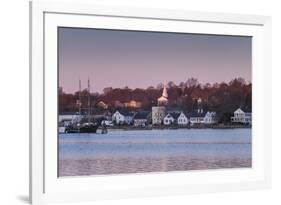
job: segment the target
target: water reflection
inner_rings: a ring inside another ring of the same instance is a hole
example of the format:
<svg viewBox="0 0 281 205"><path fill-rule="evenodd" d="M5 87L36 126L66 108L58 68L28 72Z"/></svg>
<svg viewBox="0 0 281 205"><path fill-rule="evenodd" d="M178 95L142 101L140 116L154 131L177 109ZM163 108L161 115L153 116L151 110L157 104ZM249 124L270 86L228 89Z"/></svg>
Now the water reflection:
<svg viewBox="0 0 281 205"><path fill-rule="evenodd" d="M59 176L103 175L108 174L131 173L157 172L195 170L226 168L251 167L251 129L217 130L207 130L170 130L136 131L111 131L107 136L101 135L78 134L70 135L63 135L59 136Z"/></svg>

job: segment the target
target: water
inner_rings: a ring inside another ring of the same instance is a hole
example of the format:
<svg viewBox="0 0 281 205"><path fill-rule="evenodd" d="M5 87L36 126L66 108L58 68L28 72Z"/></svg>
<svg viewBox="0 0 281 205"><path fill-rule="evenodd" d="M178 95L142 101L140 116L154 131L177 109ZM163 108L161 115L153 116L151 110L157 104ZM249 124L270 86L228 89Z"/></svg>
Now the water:
<svg viewBox="0 0 281 205"><path fill-rule="evenodd" d="M175 130L136 130L132 131L114 130L109 130L108 134L104 135L98 134L59 134L59 176L73 176L114 174L129 173L156 172L173 171L196 170L227 168L234 168L251 167L251 129L179 129Z"/></svg>

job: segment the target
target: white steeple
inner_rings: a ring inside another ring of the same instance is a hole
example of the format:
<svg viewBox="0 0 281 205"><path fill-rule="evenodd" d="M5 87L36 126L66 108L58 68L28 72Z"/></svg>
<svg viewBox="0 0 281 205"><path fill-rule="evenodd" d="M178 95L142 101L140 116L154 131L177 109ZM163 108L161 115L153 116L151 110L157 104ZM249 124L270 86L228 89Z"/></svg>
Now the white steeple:
<svg viewBox="0 0 281 205"><path fill-rule="evenodd" d="M163 97L168 98L168 95L166 86L165 84L163 90L162 95Z"/></svg>
<svg viewBox="0 0 281 205"><path fill-rule="evenodd" d="M166 105L168 102L168 95L166 85L164 85L163 92L162 91L162 96L158 98L158 99L157 102L158 100L158 105Z"/></svg>

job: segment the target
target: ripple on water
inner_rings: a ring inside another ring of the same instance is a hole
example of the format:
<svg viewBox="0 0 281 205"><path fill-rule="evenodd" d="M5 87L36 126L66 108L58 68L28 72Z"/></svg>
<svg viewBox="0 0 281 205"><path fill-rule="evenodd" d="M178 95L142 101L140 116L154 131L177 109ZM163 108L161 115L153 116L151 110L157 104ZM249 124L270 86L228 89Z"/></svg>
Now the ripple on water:
<svg viewBox="0 0 281 205"><path fill-rule="evenodd" d="M214 169L251 167L251 129L211 130L213 129L189 130L167 130L123 131L111 131L108 135L90 134L59 135L59 176L72 176L95 175L130 173L157 172L176 171Z"/></svg>

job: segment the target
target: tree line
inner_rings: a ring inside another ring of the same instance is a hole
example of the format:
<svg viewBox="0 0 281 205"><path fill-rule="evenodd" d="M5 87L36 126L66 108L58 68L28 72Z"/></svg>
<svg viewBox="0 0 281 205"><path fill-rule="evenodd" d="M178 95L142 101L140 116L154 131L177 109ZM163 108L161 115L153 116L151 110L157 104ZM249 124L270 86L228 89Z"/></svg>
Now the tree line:
<svg viewBox="0 0 281 205"><path fill-rule="evenodd" d="M171 81L167 83L168 99L168 106L172 108L179 108L186 112L191 113L195 111L198 107L198 101L199 97L203 101L200 105L204 110L215 111L221 118L226 117L232 113L239 107L245 111L251 112L252 106L252 84L247 82L242 78L236 78L227 83L226 82L210 84L211 83L201 84L196 78L189 78L187 81L179 83L178 85ZM128 87L120 88L116 88L108 87L103 89L103 93L91 93L90 95L92 108L100 109L97 103L102 102L106 104L108 110L113 111L117 109L122 109L122 104L133 100L141 103L141 107L137 109L147 110L151 110L151 107L157 105L157 99L161 96L164 85L160 83L155 87L149 86L145 89L140 88L132 89ZM59 93L59 113L68 112L77 112L78 108L79 93L78 91L73 94L68 94L60 90ZM82 106L88 106L88 90L86 89L80 93Z"/></svg>

